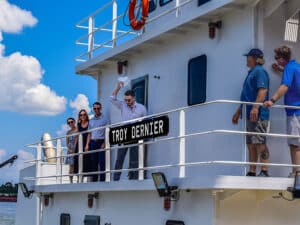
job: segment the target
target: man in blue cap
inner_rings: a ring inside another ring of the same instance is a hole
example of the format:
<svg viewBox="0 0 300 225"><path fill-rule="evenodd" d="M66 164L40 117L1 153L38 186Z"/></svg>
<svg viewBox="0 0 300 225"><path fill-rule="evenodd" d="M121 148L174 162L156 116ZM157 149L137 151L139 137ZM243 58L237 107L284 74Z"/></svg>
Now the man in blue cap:
<svg viewBox="0 0 300 225"><path fill-rule="evenodd" d="M269 75L263 67L264 61L264 56L263 52L259 49L251 49L247 55L247 67L250 69L244 83L242 91L240 100L245 102L262 103L268 98L269 82ZM262 133L267 133L269 129L269 111L267 108L256 105L246 105L246 111L247 127L247 132ZM269 163L269 152L268 148L266 144L266 136L262 135L247 135L246 140L249 152L249 161L255 163L257 162L259 157L262 163ZM237 110L232 119L233 124L237 124L242 112L242 106L237 109ZM257 176L268 177L268 166L262 166L261 171ZM256 176L256 165L251 165L247 176Z"/></svg>

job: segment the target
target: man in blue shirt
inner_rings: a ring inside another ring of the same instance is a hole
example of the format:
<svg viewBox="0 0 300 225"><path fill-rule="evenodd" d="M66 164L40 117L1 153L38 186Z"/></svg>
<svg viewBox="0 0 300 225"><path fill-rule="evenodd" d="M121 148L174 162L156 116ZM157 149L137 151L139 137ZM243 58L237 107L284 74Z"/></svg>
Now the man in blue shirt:
<svg viewBox="0 0 300 225"><path fill-rule="evenodd" d="M88 133L86 146L86 150L88 151L104 149L105 147L105 129L97 129L99 130L94 130L89 133ZM108 118L104 117L104 116L102 112L101 113L102 106L100 102L95 102L93 105L93 109L95 113L93 118L89 120L89 126L88 128L89 130L97 128L103 127L109 124ZM96 172L99 170L100 172L104 172L106 167L105 160L105 153L106 152L102 151L101 152L91 153L90 154L89 171L90 172ZM97 174L91 176L92 180L92 182L97 182L98 180L98 175ZM103 173L101 174L100 175L100 181L105 181L105 174Z"/></svg>
<svg viewBox="0 0 300 225"><path fill-rule="evenodd" d="M295 61L296 60L291 60L292 53L290 48L286 46L282 46L282 47L275 49L275 59L278 63L272 66L276 70L282 72L282 68L283 70L282 80L280 86L271 99L271 100L265 102L264 105L270 107L283 96L285 97L284 99L285 105L292 106L300 106L300 64ZM287 134L292 135L300 136L300 109L286 109L287 119ZM288 143L290 147L291 157L292 164L296 165L300 165L300 138L289 138ZM295 175L297 168L293 168L293 171L292 175Z"/></svg>
<svg viewBox="0 0 300 225"><path fill-rule="evenodd" d="M268 74L265 70L262 65L264 64L263 53L260 49L252 49L247 55L247 65L250 69L244 83L242 91L240 100L245 102L262 103L268 98L269 80ZM267 133L269 129L269 111L267 108L256 105L246 105L247 132L262 133ZM249 152L249 161L256 163L259 155L261 163L269 163L269 153L268 148L266 144L266 136L260 135L247 135L247 144ZM237 124L242 112L242 106L237 109L237 110L232 119L233 124ZM263 166L258 176L268 177L268 166ZM250 165L250 170L247 174L247 176L256 176L256 166Z"/></svg>

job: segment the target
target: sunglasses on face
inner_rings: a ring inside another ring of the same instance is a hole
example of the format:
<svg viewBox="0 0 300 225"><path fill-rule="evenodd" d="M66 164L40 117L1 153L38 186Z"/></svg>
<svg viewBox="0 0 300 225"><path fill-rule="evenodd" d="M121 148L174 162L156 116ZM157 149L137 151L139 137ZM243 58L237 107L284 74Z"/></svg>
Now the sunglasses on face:
<svg viewBox="0 0 300 225"><path fill-rule="evenodd" d="M125 102L129 103L133 100L130 99L124 99Z"/></svg>
<svg viewBox="0 0 300 225"><path fill-rule="evenodd" d="M88 114L80 114L80 116L86 116Z"/></svg>
<svg viewBox="0 0 300 225"><path fill-rule="evenodd" d="M70 120L72 121L68 121L67 124L69 125L74 123L74 121Z"/></svg>
<svg viewBox="0 0 300 225"><path fill-rule="evenodd" d="M96 110L100 110L102 108L98 107L95 107L92 109Z"/></svg>
<svg viewBox="0 0 300 225"><path fill-rule="evenodd" d="M279 60L281 57L277 56L274 57L275 60Z"/></svg>

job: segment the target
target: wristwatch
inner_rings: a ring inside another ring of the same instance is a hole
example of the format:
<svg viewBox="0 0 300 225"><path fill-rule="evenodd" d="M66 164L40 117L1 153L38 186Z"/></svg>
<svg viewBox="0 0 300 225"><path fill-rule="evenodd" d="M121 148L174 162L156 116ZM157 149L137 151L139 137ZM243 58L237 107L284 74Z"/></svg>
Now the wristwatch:
<svg viewBox="0 0 300 225"><path fill-rule="evenodd" d="M276 102L277 101L273 98L271 98L270 100L274 105Z"/></svg>

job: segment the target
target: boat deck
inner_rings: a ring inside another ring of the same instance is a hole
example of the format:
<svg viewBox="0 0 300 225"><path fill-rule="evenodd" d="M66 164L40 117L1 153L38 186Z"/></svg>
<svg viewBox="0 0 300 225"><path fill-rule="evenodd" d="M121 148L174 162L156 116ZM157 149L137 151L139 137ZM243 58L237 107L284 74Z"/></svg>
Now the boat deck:
<svg viewBox="0 0 300 225"><path fill-rule="evenodd" d="M294 178L272 177L256 177L234 176L217 176L211 177L201 177L179 178L170 179L170 185L177 185L180 189L185 190L189 189L190 190L259 190L282 191L294 185ZM48 193L75 192L85 192L128 191L149 191L156 190L154 185L152 179L147 179L149 180L137 181L122 180L117 182L105 182L83 183L44 185L39 185L35 186L35 192Z"/></svg>

